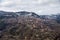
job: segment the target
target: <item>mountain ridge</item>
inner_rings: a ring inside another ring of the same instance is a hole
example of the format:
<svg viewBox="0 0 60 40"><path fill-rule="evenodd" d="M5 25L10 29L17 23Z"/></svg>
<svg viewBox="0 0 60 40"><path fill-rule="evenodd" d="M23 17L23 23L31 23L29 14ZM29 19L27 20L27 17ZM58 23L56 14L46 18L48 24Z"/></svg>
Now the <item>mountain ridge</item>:
<svg viewBox="0 0 60 40"><path fill-rule="evenodd" d="M39 18L40 16L33 12L22 11L18 12L10 12L0 11L0 13L3 17L3 15L6 16L10 16L8 15L13 16L30 16Z"/></svg>

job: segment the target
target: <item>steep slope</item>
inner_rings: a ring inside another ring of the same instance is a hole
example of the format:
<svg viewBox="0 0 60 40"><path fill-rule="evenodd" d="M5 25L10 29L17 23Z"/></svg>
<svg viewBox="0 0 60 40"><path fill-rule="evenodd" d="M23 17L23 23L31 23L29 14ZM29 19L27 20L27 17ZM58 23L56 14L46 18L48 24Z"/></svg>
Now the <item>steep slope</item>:
<svg viewBox="0 0 60 40"><path fill-rule="evenodd" d="M44 21L42 19L36 18L33 17L31 18L31 17L18 17L17 19L19 20L17 22L12 19L10 20L8 19L7 23L6 22L3 23L8 24L5 29L2 32L0 32L0 40L54 40L57 35L57 33L55 31L50 29L49 27L44 24ZM14 21L14 22L11 22L11 20ZM16 22L16 23L15 22Z"/></svg>

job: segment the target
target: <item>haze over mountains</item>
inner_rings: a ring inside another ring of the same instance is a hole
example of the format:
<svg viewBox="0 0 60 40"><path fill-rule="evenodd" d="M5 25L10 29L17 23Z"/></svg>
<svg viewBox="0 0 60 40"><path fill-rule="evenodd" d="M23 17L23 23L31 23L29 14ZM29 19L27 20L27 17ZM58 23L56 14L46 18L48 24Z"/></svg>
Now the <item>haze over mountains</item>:
<svg viewBox="0 0 60 40"><path fill-rule="evenodd" d="M13 12L18 11L23 11L23 10L36 12L37 14L41 13L42 14L53 14L60 13L60 0L0 0L0 10L8 11L12 11L10 12L15 11Z"/></svg>

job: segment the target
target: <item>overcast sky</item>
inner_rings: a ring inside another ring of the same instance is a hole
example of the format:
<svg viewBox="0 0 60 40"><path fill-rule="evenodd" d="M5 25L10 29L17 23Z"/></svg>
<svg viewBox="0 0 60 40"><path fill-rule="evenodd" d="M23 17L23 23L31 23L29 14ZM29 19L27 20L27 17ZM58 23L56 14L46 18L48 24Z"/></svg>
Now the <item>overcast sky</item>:
<svg viewBox="0 0 60 40"><path fill-rule="evenodd" d="M0 0L0 10L7 11L15 11L13 12L20 11L30 11L35 12L40 15L45 14L53 14L60 13L60 0Z"/></svg>

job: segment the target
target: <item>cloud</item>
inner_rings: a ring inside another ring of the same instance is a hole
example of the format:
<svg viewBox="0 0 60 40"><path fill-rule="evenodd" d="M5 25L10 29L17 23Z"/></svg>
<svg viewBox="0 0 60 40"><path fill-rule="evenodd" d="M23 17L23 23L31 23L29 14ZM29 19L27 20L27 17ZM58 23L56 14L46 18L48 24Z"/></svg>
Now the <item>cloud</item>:
<svg viewBox="0 0 60 40"><path fill-rule="evenodd" d="M9 11L29 11L36 12L36 13L41 15L42 14L47 14L60 13L59 9L60 11L60 0L1 0L3 1L0 0L0 10Z"/></svg>

